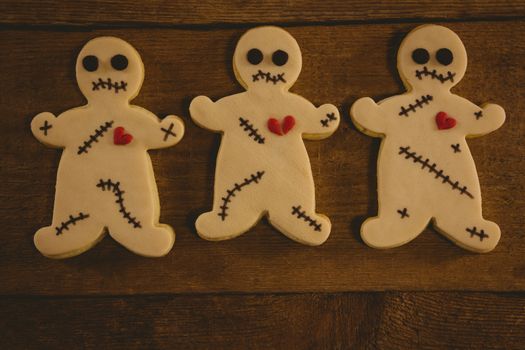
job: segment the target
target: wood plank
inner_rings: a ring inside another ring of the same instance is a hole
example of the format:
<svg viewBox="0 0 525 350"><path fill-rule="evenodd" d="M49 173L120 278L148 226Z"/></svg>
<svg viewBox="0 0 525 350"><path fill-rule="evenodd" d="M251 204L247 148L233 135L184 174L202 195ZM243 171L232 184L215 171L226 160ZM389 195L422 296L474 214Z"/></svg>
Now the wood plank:
<svg viewBox="0 0 525 350"><path fill-rule="evenodd" d="M525 294L521 293L509 294L467 293L388 293L385 299L384 307L378 332L377 348L398 349L522 349L525 342Z"/></svg>
<svg viewBox="0 0 525 350"><path fill-rule="evenodd" d="M221 295L204 295L92 298L0 298L0 346L5 349L77 348L96 349L100 348L123 349L149 348L164 349L201 348L228 349L350 349L445 349L521 349L525 341L525 298L523 294L437 293L375 293L363 294Z"/></svg>
<svg viewBox="0 0 525 350"><path fill-rule="evenodd" d="M483 191L485 216L501 225L503 237L495 251L485 255L471 254L455 246L430 229L411 243L399 248L383 251L367 248L359 238L359 227L364 218L376 214L375 168L379 142L356 131L347 117L332 138L321 142L306 142L316 182L318 210L330 216L334 230L327 243L319 247L306 247L288 240L264 222L240 238L223 242L209 242L199 239L193 227L195 216L211 207L214 165L219 137L194 125L189 118L187 108L192 96L203 94L216 98L241 91L233 76L230 63L234 43L243 31L239 29L205 31L172 29L100 30L71 32L12 30L4 31L0 43L0 74L4 93L0 95L0 114L3 118L0 178L3 184L0 193L0 295L113 294L211 292L332 291L401 289L420 290L525 290L525 234L523 230L524 196L524 150L525 102L523 96L525 49L525 22L476 22L449 24L465 41L469 55L469 69L457 92L477 103L493 100L507 108L508 120L502 129L490 135L469 141L477 166ZM174 250L163 259L146 259L133 255L107 238L90 251L70 260L55 261L42 257L33 246L32 237L37 228L50 224L59 151L44 147L31 136L29 125L32 116L42 111L60 112L83 103L74 79L74 62L76 54L85 41L99 35L115 35L130 40L142 54L146 68L146 78L141 94L134 102L161 115L175 113L183 118L188 129L185 138L177 147L152 152L162 208L161 220L172 225L178 234ZM395 70L394 56L401 37L417 24L396 24L299 27L289 29L302 46L304 66L302 75L293 90L318 104L330 102L340 106L345 116L351 103L359 96L388 96L403 91Z"/></svg>
<svg viewBox="0 0 525 350"><path fill-rule="evenodd" d="M347 1L333 0L317 1L313 0L293 1L270 0L266 1L188 0L183 2L155 0L137 2L106 0L87 1L83 0L74 2L50 0L35 1L31 0L5 0L0 3L0 24L60 25L101 25L105 26L124 25L171 25L169 26L265 23L313 23L337 21L351 21L418 20L443 19L517 18L525 15L525 2L508 0L496 2L490 0L444 1L422 0L386 1L377 0L369 1Z"/></svg>
<svg viewBox="0 0 525 350"><path fill-rule="evenodd" d="M0 340L3 349L24 348L87 348L134 349L139 348L172 349L201 348L226 349L347 348L351 345L361 348L366 342L367 328L372 334L379 315L381 297L360 295L340 297L308 295L165 296L159 297L43 299L0 299L0 329L3 335ZM349 314L344 310L353 310Z"/></svg>

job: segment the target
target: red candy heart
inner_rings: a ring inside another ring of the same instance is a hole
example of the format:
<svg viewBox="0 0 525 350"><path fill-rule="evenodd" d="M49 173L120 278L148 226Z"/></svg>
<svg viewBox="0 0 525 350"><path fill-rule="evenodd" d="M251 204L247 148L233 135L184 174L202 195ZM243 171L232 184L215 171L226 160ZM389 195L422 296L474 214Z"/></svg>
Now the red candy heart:
<svg viewBox="0 0 525 350"><path fill-rule="evenodd" d="M278 120L274 118L270 118L267 124L270 131L278 135L282 135L281 127L279 122Z"/></svg>
<svg viewBox="0 0 525 350"><path fill-rule="evenodd" d="M282 129L283 127L283 133L286 134L290 131L292 130L295 125L295 120L293 116L289 115L284 118L283 124Z"/></svg>
<svg viewBox="0 0 525 350"><path fill-rule="evenodd" d="M126 135L124 127L118 127L114 129L114 144L117 145L126 145L130 143L133 139L133 135L127 134Z"/></svg>
<svg viewBox="0 0 525 350"><path fill-rule="evenodd" d="M281 124L277 119L273 118L268 119L268 124L267 122L268 127L271 132L281 136L285 135L290 131L292 130L295 125L295 119L293 116L289 115L284 118L284 119L281 126Z"/></svg>
<svg viewBox="0 0 525 350"><path fill-rule="evenodd" d="M439 130L451 129L452 128L456 125L456 120L453 118L448 116L448 114L444 112L439 112L436 116L436 123L438 127Z"/></svg>

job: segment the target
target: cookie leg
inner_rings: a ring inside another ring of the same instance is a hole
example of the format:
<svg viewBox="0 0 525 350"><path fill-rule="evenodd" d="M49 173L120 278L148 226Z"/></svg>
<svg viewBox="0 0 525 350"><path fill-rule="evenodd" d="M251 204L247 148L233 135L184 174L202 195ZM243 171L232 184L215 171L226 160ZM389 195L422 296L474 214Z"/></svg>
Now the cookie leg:
<svg viewBox="0 0 525 350"><path fill-rule="evenodd" d="M475 219L470 219L467 214L463 217L458 217L457 213L449 213L449 215L440 215L435 218L434 225L437 230L462 248L476 252L488 252L494 249L498 243L501 235L500 227L495 223L484 219L480 216Z"/></svg>
<svg viewBox="0 0 525 350"><path fill-rule="evenodd" d="M328 217L321 214L316 213L313 205L293 203L284 206L280 205L270 209L268 219L270 223L289 238L303 244L315 246L324 243L330 235L331 229L331 223Z"/></svg>
<svg viewBox="0 0 525 350"><path fill-rule="evenodd" d="M264 191L261 187L266 180L264 171L253 171L244 173L245 177L237 177L233 181L229 178L221 177L216 177L215 181L213 210L200 215L196 221L196 230L200 237L209 240L223 240L236 237L244 233L254 226L264 214L261 199L264 195Z"/></svg>
<svg viewBox="0 0 525 350"><path fill-rule="evenodd" d="M169 225L161 224L156 225L152 224L152 220L144 220L140 222L140 227L136 227L126 221L122 220L119 224L114 224L109 227L109 232L112 238L129 250L139 255L147 257L161 257L167 255L172 248L175 242L175 234L173 230Z"/></svg>
<svg viewBox="0 0 525 350"><path fill-rule="evenodd" d="M96 185L99 195L100 206L104 221L112 238L125 247L136 254L148 257L159 257L168 254L175 242L175 234L170 226L158 223L160 212L157 190L152 177L152 172L146 176L138 170L134 170L135 177L127 177L122 174L106 180L101 179Z"/></svg>
<svg viewBox="0 0 525 350"><path fill-rule="evenodd" d="M87 211L73 211L68 215L60 215L60 213L55 214L52 225L39 229L34 236L34 243L37 249L44 255L51 258L65 258L78 255L89 249L100 241L104 235L104 227L96 219L93 215Z"/></svg>
<svg viewBox="0 0 525 350"><path fill-rule="evenodd" d="M236 237L244 233L254 226L255 226L262 216L262 212L254 210L248 206L242 207L237 206L235 211L230 211L227 217L220 215L222 213L221 209L214 209L214 210L200 215L197 220L195 225L198 235L207 240L215 241L216 240L224 240Z"/></svg>
<svg viewBox="0 0 525 350"><path fill-rule="evenodd" d="M407 243L417 237L424 229L430 220L430 216L422 210L420 206L414 205L412 206L408 203L395 202L386 203L380 200L380 208L378 216L367 219L361 227L361 236L365 243L370 246L375 248L382 249L393 248Z"/></svg>

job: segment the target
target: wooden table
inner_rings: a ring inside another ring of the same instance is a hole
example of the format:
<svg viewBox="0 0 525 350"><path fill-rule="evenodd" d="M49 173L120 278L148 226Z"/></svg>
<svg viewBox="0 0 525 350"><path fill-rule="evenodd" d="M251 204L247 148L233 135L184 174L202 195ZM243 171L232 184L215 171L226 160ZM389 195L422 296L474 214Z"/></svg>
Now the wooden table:
<svg viewBox="0 0 525 350"><path fill-rule="evenodd" d="M273 348L400 348L525 348L525 162L525 3L516 1L354 1L205 1L201 0L128 2L98 0L69 2L5 0L0 4L0 74L2 81L0 104L2 124L0 219L0 349L27 348ZM402 37L420 23L442 23L457 32L464 41L470 58L466 76L454 91L476 103L491 101L503 105L507 112L507 123L495 133L468 141L478 168L484 199L484 216L499 223L503 233L499 246L490 254L480 255L463 251L429 228L409 245L385 251L368 248L358 236L361 222L377 212L375 165L380 142L358 132L348 118L348 107L360 96L386 97L404 91L395 67L395 54ZM147 71L142 91L133 102L162 116L175 113L184 119L188 133L177 147L151 152L162 206L161 221L172 225L177 231L177 242L171 254L158 260L135 256L108 238L83 255L67 260L52 260L42 257L33 246L32 237L37 228L50 224L59 151L44 147L32 137L29 127L32 117L42 111L60 112L85 103L75 81L74 64L78 51L87 40L102 35L116 35L132 43L141 54ZM344 120L334 136L322 142L307 142L316 184L318 209L330 216L334 227L330 239L321 247L306 247L286 239L264 221L250 232L234 240L217 243L200 240L193 227L195 217L211 207L214 164L220 137L196 126L187 115L190 98L202 94L216 98L242 91L232 73L231 58L236 41L246 29L266 22L284 26L297 38L303 53L303 71L293 90L317 104L331 102L339 106Z"/></svg>

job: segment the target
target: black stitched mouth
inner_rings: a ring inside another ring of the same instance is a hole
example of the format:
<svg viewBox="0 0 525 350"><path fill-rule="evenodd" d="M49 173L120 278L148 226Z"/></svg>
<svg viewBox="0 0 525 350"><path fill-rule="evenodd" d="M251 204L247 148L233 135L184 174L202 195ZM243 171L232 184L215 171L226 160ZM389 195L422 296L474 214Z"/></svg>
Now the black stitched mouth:
<svg viewBox="0 0 525 350"><path fill-rule="evenodd" d="M416 70L415 74L418 79L420 80L424 77L431 77L431 79L436 79L440 81L441 83L445 83L447 81L454 82L454 77L456 74L449 71L448 71L446 75L437 73L436 69L429 71L427 67L425 66L424 65L423 70Z"/></svg>
<svg viewBox="0 0 525 350"><path fill-rule="evenodd" d="M118 82L114 82L110 79L112 78L107 78L107 80L103 80L99 77L98 82L93 81L92 84L92 91L94 91L102 89L106 89L111 92L112 88L116 94L117 93L121 90L126 91L127 85L127 83L123 81Z"/></svg>
<svg viewBox="0 0 525 350"><path fill-rule="evenodd" d="M259 69L257 74L252 75L253 81L253 82L258 81L273 82L274 85L280 82L286 83L286 81L284 78L284 73L273 75L269 72L264 72L260 70Z"/></svg>

